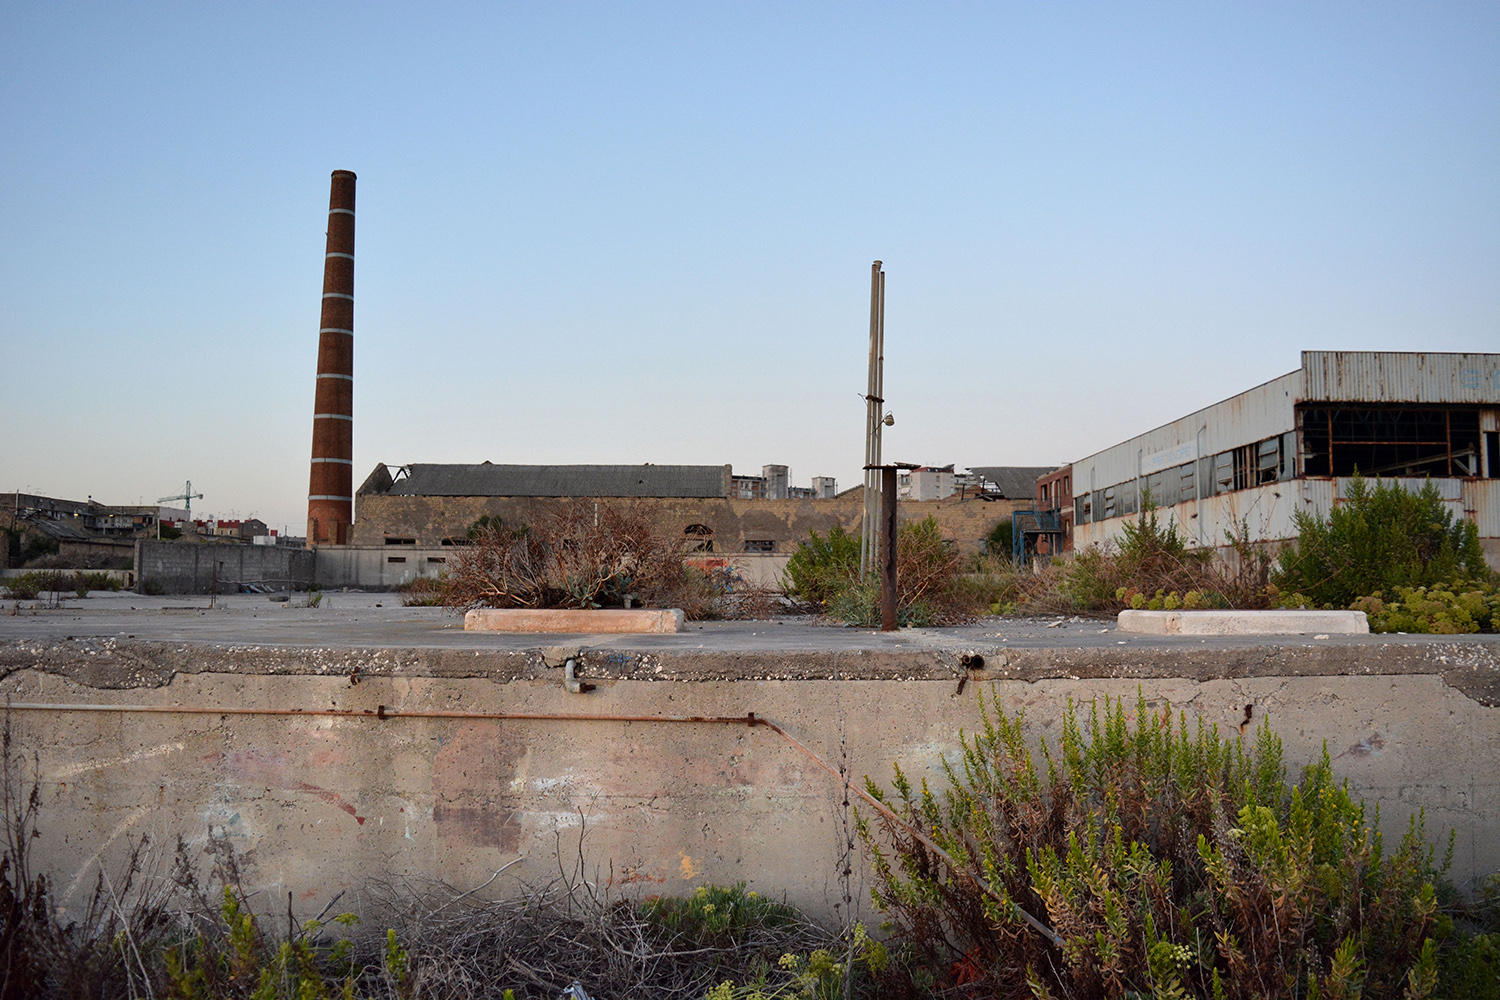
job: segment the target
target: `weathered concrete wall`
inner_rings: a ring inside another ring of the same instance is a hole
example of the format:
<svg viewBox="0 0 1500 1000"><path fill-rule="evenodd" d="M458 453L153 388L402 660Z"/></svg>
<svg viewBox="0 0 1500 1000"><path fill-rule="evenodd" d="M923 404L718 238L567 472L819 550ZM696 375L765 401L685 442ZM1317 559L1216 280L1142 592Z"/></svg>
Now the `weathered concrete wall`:
<svg viewBox="0 0 1500 1000"><path fill-rule="evenodd" d="M345 546L323 545L313 550L316 560L314 579L317 586L325 588L347 587L373 589L386 589L403 586L420 577L436 577L446 570L457 550L452 547L419 547L412 545L389 546L381 544L364 546Z"/></svg>
<svg viewBox="0 0 1500 1000"><path fill-rule="evenodd" d="M299 917L311 916L341 889L353 900L371 877L440 878L456 886L479 884L508 861L524 858L510 873L542 880L571 863L585 830L583 853L602 878L645 880L653 891L680 892L702 883L739 881L825 914L841 896L836 867L846 835L836 780L769 730L734 725L194 715L139 715L17 711L10 717L17 750L40 761L44 834L34 845L41 868L54 873L62 902L82 902L100 859L118 859L129 838L146 831L160 844L180 834L196 849L213 829L235 844L252 887L279 901L293 891ZM1281 736L1292 769L1316 759L1325 745L1356 793L1379 800L1386 829L1395 833L1420 808L1434 837L1457 832L1454 875L1460 881L1500 868L1500 713L1448 682L1443 671L1382 673L1378 657L1364 676L1328 675L1334 661L1279 653L1250 668L1165 678L1146 665L1134 676L1088 677L1110 658L1077 652L1031 664L1024 650L1000 657L992 680L957 689L952 673L934 656L836 656L821 661L830 675L866 664L885 679L812 679L801 661L782 679L707 680L712 652L676 659L645 654L588 654L597 691L568 695L541 654L283 649L152 652L105 640L96 657L25 645L7 655L10 668L0 694L16 702L140 704L207 707L403 709L652 715L759 715L783 726L836 766L886 781L896 760L915 778L940 780L939 763L956 755L958 729L974 730L981 690L1008 711L1025 710L1036 732L1055 739L1065 705L1108 695L1134 701L1138 685L1154 710L1165 702L1230 730L1248 705ZM865 900L863 865L856 865L855 899ZM237 668L258 660L267 672L247 677ZM1454 656L1449 667L1463 675L1475 669Z"/></svg>
<svg viewBox="0 0 1500 1000"><path fill-rule="evenodd" d="M743 554L746 541L774 543L776 553L789 553L813 531L824 534L836 523L855 533L862 518L862 492L856 489L832 499L765 500L716 499L657 499L635 502L654 512L663 532L695 542L711 539L715 555ZM387 537L413 538L417 547L441 547L444 538L464 537L469 527L483 515L497 516L512 524L533 521L541 510L556 504L596 502L591 500L474 497L426 497L366 495L358 497L351 543L361 546L383 546ZM940 501L902 501L898 508L902 521L935 516L943 530L965 552L977 551L980 542L1001 518L1009 518L1013 510L1032 506L1032 501L987 501L951 499ZM686 536L683 529L696 524L711 528L711 535Z"/></svg>
<svg viewBox="0 0 1500 1000"><path fill-rule="evenodd" d="M285 587L305 588L312 582L315 558L313 550L284 547L229 544L203 544L141 540L136 543L135 567L137 591L179 594L208 594L216 588L219 593L234 593L240 585L261 583Z"/></svg>

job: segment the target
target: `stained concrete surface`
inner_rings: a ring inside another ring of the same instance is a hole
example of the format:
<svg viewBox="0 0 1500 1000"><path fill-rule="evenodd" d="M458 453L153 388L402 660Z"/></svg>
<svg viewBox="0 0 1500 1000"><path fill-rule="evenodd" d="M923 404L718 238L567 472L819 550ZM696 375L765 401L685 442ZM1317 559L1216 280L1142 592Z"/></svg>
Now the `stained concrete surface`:
<svg viewBox="0 0 1500 1000"><path fill-rule="evenodd" d="M986 620L969 627L880 633L801 621L704 623L675 636L554 637L464 633L459 617L439 609L387 607L392 595L332 594L317 608L284 608L246 594L218 601L121 595L66 601L65 609L0 613L0 696L12 702L311 709L425 709L589 715L757 715L777 722L834 765L887 782L893 760L914 776L935 778L979 720L979 695L1009 710L1025 709L1037 735L1054 736L1068 703L1141 695L1234 732L1248 707L1283 740L1292 774L1327 748L1355 792L1379 801L1387 833L1400 834L1408 817L1424 808L1431 835L1457 834L1454 875L1461 884L1500 867L1500 638L1364 636L1245 638L1121 636L1107 620ZM581 832L590 872L652 892L740 880L830 916L840 901L846 815L838 782L769 730L739 726L632 722L21 712L9 715L17 750L40 767L44 823L36 854L71 906L81 902L100 864L117 864L131 838L148 831L159 844L183 836L196 857L214 830L237 848L252 888L280 901L294 891L298 916L312 916L339 890L357 895L371 880L440 878L457 886L477 885L509 860L524 859L506 874L541 880L576 856ZM560 659L578 651L596 690L577 696L562 689Z"/></svg>

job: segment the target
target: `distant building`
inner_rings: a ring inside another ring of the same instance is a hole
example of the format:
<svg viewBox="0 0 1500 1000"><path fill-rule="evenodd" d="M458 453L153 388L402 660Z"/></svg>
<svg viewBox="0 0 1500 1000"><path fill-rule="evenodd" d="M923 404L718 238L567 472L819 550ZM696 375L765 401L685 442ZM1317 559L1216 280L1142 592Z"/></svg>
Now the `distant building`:
<svg viewBox="0 0 1500 1000"><path fill-rule="evenodd" d="M920 467L916 469L902 471L898 475L897 498L904 500L942 500L956 493L954 466L950 464L942 467Z"/></svg>
<svg viewBox="0 0 1500 1000"><path fill-rule="evenodd" d="M736 476L730 466L509 466L484 463L477 465L441 465L377 466L357 492L350 546L383 549L380 558L410 569L418 558L437 567L446 565L444 550L469 545L468 530L482 517L500 518L506 524L528 524L565 504L600 501L637 502L650 511L665 533L681 538L683 552L724 557L737 554L788 555L814 531L824 534L835 525L857 532L863 510L863 491L858 487L839 494L833 477L818 477L814 488L786 486L783 499L769 498L766 483L781 476ZM978 551L981 541L1013 507L1030 505L1032 499L996 503L957 498L950 491L947 500L906 500L899 511L900 518L935 516L945 534L965 552Z"/></svg>
<svg viewBox="0 0 1500 1000"><path fill-rule="evenodd" d="M1005 499L1032 501L1036 494L1036 483L1040 478L1054 472L1058 465L1037 467L1018 467L1014 466L996 467L971 466L970 475L979 477L991 489Z"/></svg>
<svg viewBox="0 0 1500 1000"><path fill-rule="evenodd" d="M789 467L782 465L767 465L762 467L762 475L765 481L765 498L770 499L787 499L789 495Z"/></svg>
<svg viewBox="0 0 1500 1000"><path fill-rule="evenodd" d="M1455 516L1474 520L1489 563L1500 568L1500 389L1500 354L1304 351L1299 369L1072 463L1070 475L1074 512L1073 539L1078 549L1115 539L1148 494L1163 519L1173 521L1195 547L1225 546L1226 532L1247 530L1251 542L1272 543L1295 537L1297 512L1325 516L1342 497L1353 474L1389 478L1414 490L1431 481Z"/></svg>
<svg viewBox="0 0 1500 1000"><path fill-rule="evenodd" d="M1057 518L1061 535L1060 552L1072 551L1073 546L1072 535L1074 512L1072 490L1072 465L1066 465L1036 480L1036 509L1040 512L1053 515Z"/></svg>

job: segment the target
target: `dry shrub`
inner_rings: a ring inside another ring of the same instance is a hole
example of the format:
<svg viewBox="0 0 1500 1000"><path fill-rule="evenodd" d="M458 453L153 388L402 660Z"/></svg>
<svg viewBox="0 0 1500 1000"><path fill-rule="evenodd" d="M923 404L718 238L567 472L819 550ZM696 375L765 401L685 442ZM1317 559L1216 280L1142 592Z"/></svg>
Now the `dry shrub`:
<svg viewBox="0 0 1500 1000"><path fill-rule="evenodd" d="M622 605L627 594L648 603L661 594L682 589L683 566L677 543L656 529L649 506L585 500L551 507L529 525L509 525L497 520L482 526L473 542L457 554L452 570L447 604L458 606L484 606L502 608L591 608Z"/></svg>
<svg viewBox="0 0 1500 1000"><path fill-rule="evenodd" d="M691 619L770 617L778 608L777 597L766 590L748 585L730 568L685 565L680 540L660 531L654 506L594 500L555 506L527 525L508 525L498 519L484 519L471 534L472 543L458 551L449 575L437 581L414 582L405 599L408 604L444 604L455 607L542 608L623 607L628 596L638 606L680 608Z"/></svg>

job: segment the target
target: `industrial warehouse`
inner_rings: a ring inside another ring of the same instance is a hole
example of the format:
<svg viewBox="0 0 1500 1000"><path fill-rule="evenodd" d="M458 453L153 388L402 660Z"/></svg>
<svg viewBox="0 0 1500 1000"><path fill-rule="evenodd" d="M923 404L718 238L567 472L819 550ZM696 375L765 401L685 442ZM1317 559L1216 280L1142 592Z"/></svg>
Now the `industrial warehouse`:
<svg viewBox="0 0 1500 1000"><path fill-rule="evenodd" d="M1296 536L1295 513L1325 514L1342 499L1354 475L1390 478L1413 490L1430 480L1455 515L1475 521L1489 565L1500 566L1500 354L1303 351L1300 369L1081 459L1038 481L1038 504L1052 514L1048 529L1065 536L1071 514L1071 545L1081 548L1114 540L1147 496L1198 547L1225 547L1229 532L1244 533L1252 543L1276 543Z"/></svg>

